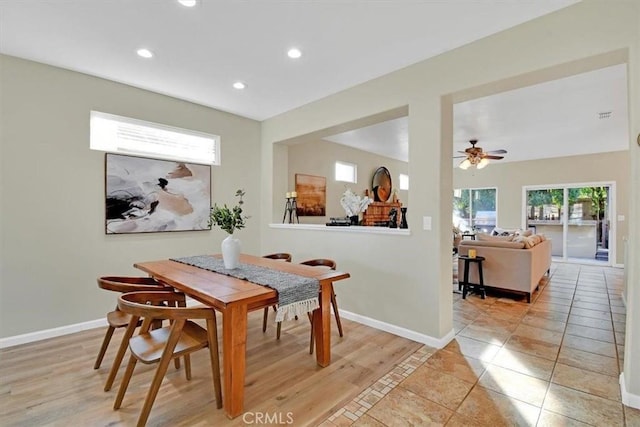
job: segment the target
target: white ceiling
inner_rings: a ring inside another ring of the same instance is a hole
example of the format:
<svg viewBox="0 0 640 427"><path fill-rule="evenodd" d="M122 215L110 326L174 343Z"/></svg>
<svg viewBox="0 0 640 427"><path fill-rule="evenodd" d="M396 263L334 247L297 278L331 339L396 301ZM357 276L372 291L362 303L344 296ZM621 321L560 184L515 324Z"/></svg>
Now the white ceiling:
<svg viewBox="0 0 640 427"><path fill-rule="evenodd" d="M373 125L323 138L325 140L337 143L398 160L408 162L409 154L408 119L406 117L399 118L379 123Z"/></svg>
<svg viewBox="0 0 640 427"><path fill-rule="evenodd" d="M625 65L618 65L598 70L465 102L454 105L454 153L470 147L469 139L478 139L478 145L486 151L504 149L508 151L501 163L534 159L624 150L628 149L627 79ZM403 161L408 161L408 119L404 117L364 128L332 136L325 139ZM599 119L599 112L612 112L608 119ZM457 165L462 159L453 161Z"/></svg>
<svg viewBox="0 0 640 427"><path fill-rule="evenodd" d="M172 0L0 0L0 52L122 82L259 120L263 120L363 82L567 6L579 0L379 0L298 0L199 0L195 8L187 8ZM454 151L466 149L469 139L477 138L485 150L504 148L509 152L501 162L626 149L628 141L625 67L619 66L455 105ZM327 138L404 161L408 156L407 118L403 118ZM299 47L304 55L296 61L286 57L286 50L293 46ZM154 51L155 57L146 61L134 53L142 46ZM231 88L238 79L249 85L242 91ZM597 112L612 111L611 119L598 120Z"/></svg>
<svg viewBox="0 0 640 427"><path fill-rule="evenodd" d="M355 85L575 3L578 0L447 0L385 0L375 1L353 0L264 0L260 1L200 0L195 8L187 8L172 0L0 0L0 52L110 79L259 120L265 119ZM138 58L134 52L141 46L152 50L156 56L148 60ZM290 60L285 53L291 45L302 49L302 59ZM243 91L232 89L232 82L242 80L249 86Z"/></svg>

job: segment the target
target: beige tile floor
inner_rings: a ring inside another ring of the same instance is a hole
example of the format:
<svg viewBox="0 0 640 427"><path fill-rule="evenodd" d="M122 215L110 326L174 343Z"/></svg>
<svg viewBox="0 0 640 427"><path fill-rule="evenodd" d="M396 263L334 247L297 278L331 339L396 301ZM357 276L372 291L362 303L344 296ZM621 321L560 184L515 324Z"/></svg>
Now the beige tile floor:
<svg viewBox="0 0 640 427"><path fill-rule="evenodd" d="M624 346L625 310L621 297L623 270L605 267L570 264L553 264L550 278L544 278L530 305L524 298L509 294L489 293L484 300L474 293L463 300L454 283L453 319L456 338L441 350L423 347L326 420L321 426L410 426L427 425L474 426L640 426L640 410L625 407L621 402L618 378L623 362Z"/></svg>

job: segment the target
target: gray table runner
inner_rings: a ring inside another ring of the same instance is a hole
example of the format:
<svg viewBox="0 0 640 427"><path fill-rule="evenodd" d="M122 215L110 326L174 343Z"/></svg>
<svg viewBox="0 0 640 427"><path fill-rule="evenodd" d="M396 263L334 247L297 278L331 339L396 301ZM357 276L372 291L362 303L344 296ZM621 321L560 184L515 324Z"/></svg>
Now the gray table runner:
<svg viewBox="0 0 640 427"><path fill-rule="evenodd" d="M275 289L278 293L278 308L275 321L290 320L296 316L300 316L319 308L318 296L319 292L319 280L250 264L241 263L237 269L225 269L223 259L205 255L173 258L171 260L248 281Z"/></svg>

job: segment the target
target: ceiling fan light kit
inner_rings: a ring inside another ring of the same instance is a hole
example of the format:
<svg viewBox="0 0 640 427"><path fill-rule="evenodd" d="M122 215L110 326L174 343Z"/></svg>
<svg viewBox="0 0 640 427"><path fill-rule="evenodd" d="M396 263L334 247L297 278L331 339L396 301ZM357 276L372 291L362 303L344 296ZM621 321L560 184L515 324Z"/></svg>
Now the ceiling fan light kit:
<svg viewBox="0 0 640 427"><path fill-rule="evenodd" d="M460 151L466 156L457 156L460 157L467 157L459 164L459 168L465 170L472 166L476 166L477 169L482 169L490 163L490 159L499 160L505 158L494 154L506 154L507 150L501 149L492 151L484 152L481 147L476 147L477 140L476 139L468 141L471 143L472 147L465 149L465 151Z"/></svg>

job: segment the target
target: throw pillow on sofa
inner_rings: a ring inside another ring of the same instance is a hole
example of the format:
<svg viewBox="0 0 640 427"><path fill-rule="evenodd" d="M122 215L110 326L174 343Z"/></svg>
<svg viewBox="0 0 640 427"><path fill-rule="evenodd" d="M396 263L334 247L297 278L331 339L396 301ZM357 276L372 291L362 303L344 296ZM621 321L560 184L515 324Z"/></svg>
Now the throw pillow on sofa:
<svg viewBox="0 0 640 427"><path fill-rule="evenodd" d="M509 242L513 240L514 236L514 235L495 236L493 235L479 233L477 234L476 235L476 239L480 241L507 241Z"/></svg>
<svg viewBox="0 0 640 427"><path fill-rule="evenodd" d="M504 236L513 235L516 233L516 229L506 229L498 227L494 227L494 228L491 233L492 236Z"/></svg>
<svg viewBox="0 0 640 427"><path fill-rule="evenodd" d="M525 236L519 235L521 236L516 236L513 240L513 242L522 243L524 244L524 248L527 249L533 248L534 244L532 239L529 238L532 236Z"/></svg>
<svg viewBox="0 0 640 427"><path fill-rule="evenodd" d="M526 249L528 249L547 239L542 235L537 235L533 234L529 236L519 235L521 236L516 236L513 240L513 242L524 243L525 250Z"/></svg>
<svg viewBox="0 0 640 427"><path fill-rule="evenodd" d="M530 230L523 230L519 228L511 229L506 229L498 227L494 227L490 234L493 236L505 236L509 235L520 236L518 235L524 236L528 236L532 235L532 231Z"/></svg>

